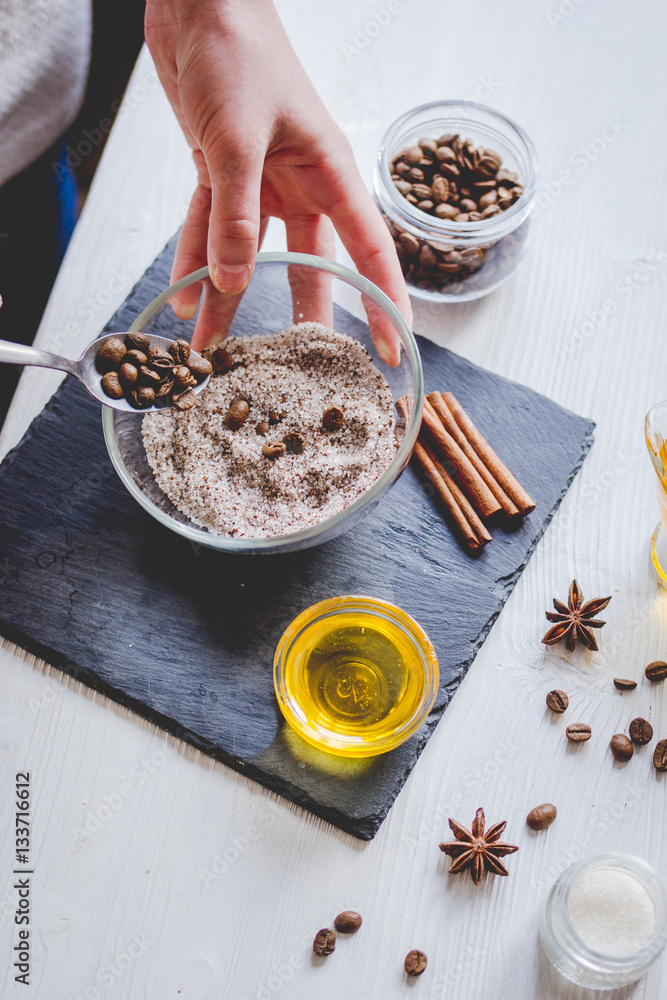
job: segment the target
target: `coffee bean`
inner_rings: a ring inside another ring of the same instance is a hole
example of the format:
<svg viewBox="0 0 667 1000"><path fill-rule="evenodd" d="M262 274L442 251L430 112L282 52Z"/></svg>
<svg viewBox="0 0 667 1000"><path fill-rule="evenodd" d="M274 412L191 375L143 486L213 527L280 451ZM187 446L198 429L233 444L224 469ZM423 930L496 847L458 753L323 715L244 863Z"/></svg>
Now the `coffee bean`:
<svg viewBox="0 0 667 1000"><path fill-rule="evenodd" d="M116 337L110 337L101 347L97 353L96 358L96 367L99 373L103 375L112 370L117 370L127 352L127 349L123 341Z"/></svg>
<svg viewBox="0 0 667 1000"><path fill-rule="evenodd" d="M163 399L171 394L172 390L174 389L175 381L172 379L165 379L160 385L156 393L156 399Z"/></svg>
<svg viewBox="0 0 667 1000"><path fill-rule="evenodd" d="M334 923L335 930L341 933L350 934L356 932L362 924L362 918L358 912L349 910L351 911L344 911L336 916Z"/></svg>
<svg viewBox="0 0 667 1000"><path fill-rule="evenodd" d="M450 186L447 179L440 175L436 175L433 179L431 190L434 202L438 204L446 202L449 196L450 190Z"/></svg>
<svg viewBox="0 0 667 1000"><path fill-rule="evenodd" d="M420 148L424 154L429 154L434 155L438 147L437 141L427 138L418 140L418 144Z"/></svg>
<svg viewBox="0 0 667 1000"><path fill-rule="evenodd" d="M663 772L667 771L667 739L661 739L656 745L653 756L653 764L656 770Z"/></svg>
<svg viewBox="0 0 667 1000"><path fill-rule="evenodd" d="M213 370L212 362L200 356L191 354L187 361L187 366L197 382L200 382L212 374Z"/></svg>
<svg viewBox="0 0 667 1000"><path fill-rule="evenodd" d="M416 183L420 183L424 181L425 177L424 171L419 167L411 167L409 172L407 176L411 182Z"/></svg>
<svg viewBox="0 0 667 1000"><path fill-rule="evenodd" d="M148 362L150 363L156 360L165 361L171 366L173 366L173 358L169 352L159 347L150 347L146 353Z"/></svg>
<svg viewBox="0 0 667 1000"><path fill-rule="evenodd" d="M417 183L412 186L412 193L420 200L426 199L430 198L432 193L431 189L428 185L424 184Z"/></svg>
<svg viewBox="0 0 667 1000"><path fill-rule="evenodd" d="M155 392L151 387L145 386L139 386L131 391L126 397L132 406L138 409L145 409L153 405L155 398Z"/></svg>
<svg viewBox="0 0 667 1000"><path fill-rule="evenodd" d="M266 421L260 421L256 426L255 430L257 434L261 436L265 436L269 432L270 428L270 424Z"/></svg>
<svg viewBox="0 0 667 1000"><path fill-rule="evenodd" d="M300 454L304 451L305 441L302 435L296 432L291 432L283 437L283 442L286 447L288 452L295 454Z"/></svg>
<svg viewBox="0 0 667 1000"><path fill-rule="evenodd" d="M274 426L281 422L285 418L286 414L284 411L279 412L274 409L270 409L268 415L269 423Z"/></svg>
<svg viewBox="0 0 667 1000"><path fill-rule="evenodd" d="M411 234L406 232L402 232L399 237L399 242L408 253L415 256L420 250L420 244L418 239Z"/></svg>
<svg viewBox="0 0 667 1000"><path fill-rule="evenodd" d="M447 203L443 203L436 205L434 212L436 217L452 221L459 213L456 207Z"/></svg>
<svg viewBox="0 0 667 1000"><path fill-rule="evenodd" d="M138 368L147 363L147 355L143 352L137 349L129 349L123 359L123 363L129 363Z"/></svg>
<svg viewBox="0 0 667 1000"><path fill-rule="evenodd" d="M611 752L615 759L621 762L627 762L633 755L634 751L631 741L623 734L615 734L611 739L609 744Z"/></svg>
<svg viewBox="0 0 667 1000"><path fill-rule="evenodd" d="M539 831L545 829L553 823L557 815L556 807L553 804L545 803L544 804L534 807L529 813L526 819L526 823L532 830Z"/></svg>
<svg viewBox="0 0 667 1000"><path fill-rule="evenodd" d="M631 721L628 731L631 741L638 745L645 745L649 743L653 737L653 728L651 723L641 717L637 717Z"/></svg>
<svg viewBox="0 0 667 1000"><path fill-rule="evenodd" d="M566 734L569 739L575 742L581 742L586 741L591 738L591 727L586 724L580 723L574 723L567 727Z"/></svg>
<svg viewBox="0 0 667 1000"><path fill-rule="evenodd" d="M477 207L477 203L471 199L465 197L460 200L459 205L460 212L467 213L476 211Z"/></svg>
<svg viewBox="0 0 667 1000"><path fill-rule="evenodd" d="M131 388L137 383L139 372L137 368L132 363L125 363L120 366L119 376L121 383L127 388Z"/></svg>
<svg viewBox="0 0 667 1000"><path fill-rule="evenodd" d="M662 681L667 677L667 664L663 661L652 661L645 669L645 676L650 680L655 682Z"/></svg>
<svg viewBox="0 0 667 1000"><path fill-rule="evenodd" d="M280 457L286 453L286 446L281 440L280 442L272 441L264 445L262 449L262 453L265 457L273 459Z"/></svg>
<svg viewBox="0 0 667 1000"><path fill-rule="evenodd" d="M248 417L249 413L249 406L247 400L240 398L236 398L231 404L224 418L224 422L230 430L238 430L244 424Z"/></svg>
<svg viewBox="0 0 667 1000"><path fill-rule="evenodd" d="M634 690L637 686L637 682L632 680L620 678L614 678L613 681L615 687L619 690Z"/></svg>
<svg viewBox="0 0 667 1000"><path fill-rule="evenodd" d="M112 399L121 399L124 395L124 388L120 381L119 375L116 371L112 371L105 374L102 379L102 387L105 394Z"/></svg>
<svg viewBox="0 0 667 1000"><path fill-rule="evenodd" d="M139 332L135 333L128 333L125 337L125 344L128 350L128 352L134 350L144 354L150 349L150 337L146 334Z"/></svg>
<svg viewBox="0 0 667 1000"><path fill-rule="evenodd" d="M182 365L176 365L172 370L173 376L178 385L191 388L197 384L197 380L192 373L189 367L184 364Z"/></svg>
<svg viewBox="0 0 667 1000"><path fill-rule="evenodd" d="M408 181L404 179L400 179L395 182L397 188L401 194L405 197L413 191L413 185Z"/></svg>
<svg viewBox="0 0 667 1000"><path fill-rule="evenodd" d="M188 360L190 356L191 350L190 344L185 339L179 339L170 344L168 350L175 363L181 365L185 364Z"/></svg>
<svg viewBox="0 0 667 1000"><path fill-rule="evenodd" d="M313 950L316 955L321 956L328 956L335 950L336 936L333 930L326 928L322 928L316 935L313 944Z"/></svg>
<svg viewBox="0 0 667 1000"><path fill-rule="evenodd" d="M498 197L496 189L494 188L488 191L479 198L478 206L481 211L487 208L495 205Z"/></svg>
<svg viewBox="0 0 667 1000"><path fill-rule="evenodd" d="M549 709L558 714L565 712L569 703L568 695L563 691L559 689L554 689L547 694L546 699L546 703Z"/></svg>
<svg viewBox="0 0 667 1000"><path fill-rule="evenodd" d="M231 355L225 348L219 347L215 351L211 356L211 362L214 373L220 373L228 371L232 368L234 363Z"/></svg>
<svg viewBox="0 0 667 1000"><path fill-rule="evenodd" d="M405 958L404 964L405 972L411 976L418 976L422 974L426 968L427 964L427 957L425 953L418 949L412 949Z"/></svg>
<svg viewBox="0 0 667 1000"><path fill-rule="evenodd" d="M151 386L155 391L162 381L161 374L146 365L142 365L138 370L138 380L141 385Z"/></svg>
<svg viewBox="0 0 667 1000"><path fill-rule="evenodd" d="M172 396L172 406L180 411L185 411L190 409L196 405L196 397L192 390L187 388L182 391L175 391Z"/></svg>
<svg viewBox="0 0 667 1000"><path fill-rule="evenodd" d="M322 424L325 429L332 432L339 430L342 426L344 421L344 413L342 409L336 406L333 406L326 409L323 415Z"/></svg>

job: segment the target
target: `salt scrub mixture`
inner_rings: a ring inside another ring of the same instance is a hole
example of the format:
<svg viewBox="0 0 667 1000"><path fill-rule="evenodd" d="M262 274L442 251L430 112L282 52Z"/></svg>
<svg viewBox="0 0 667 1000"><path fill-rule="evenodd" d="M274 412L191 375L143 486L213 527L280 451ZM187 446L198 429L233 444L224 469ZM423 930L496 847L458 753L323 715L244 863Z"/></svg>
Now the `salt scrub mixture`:
<svg viewBox="0 0 667 1000"><path fill-rule="evenodd" d="M299 531L341 511L364 493L388 467L396 453L392 391L364 347L357 341L317 323L301 323L276 334L229 339L225 342L227 370L214 374L195 408L181 414L171 409L148 413L143 419L142 434L147 458L159 486L185 515L213 533L235 537L269 537ZM241 426L231 430L225 418L234 399L241 396L249 403L249 414ZM286 441L287 450L274 458L263 454L264 445ZM324 413L333 407L343 412L334 421L324 419Z"/></svg>
<svg viewBox="0 0 667 1000"><path fill-rule="evenodd" d="M569 916L576 932L586 945L601 954L618 957L631 955L648 945L653 935L655 924L655 912L650 896L644 887L630 875L613 869L597 868L586 872L571 886L568 897Z"/></svg>

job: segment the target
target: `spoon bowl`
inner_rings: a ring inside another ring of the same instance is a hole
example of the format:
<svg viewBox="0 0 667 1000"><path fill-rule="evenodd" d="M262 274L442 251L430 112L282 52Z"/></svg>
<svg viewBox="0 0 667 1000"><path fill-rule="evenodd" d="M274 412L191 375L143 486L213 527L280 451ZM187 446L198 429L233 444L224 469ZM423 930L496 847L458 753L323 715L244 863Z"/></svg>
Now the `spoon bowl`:
<svg viewBox="0 0 667 1000"><path fill-rule="evenodd" d="M125 333L111 333L100 338L89 345L78 360L73 360L28 346L8 341L0 341L0 363L28 365L61 370L79 379L91 396L109 408L127 412L148 412L159 407L151 406L139 411L125 399L113 399L106 395L102 387L102 374L97 370L96 359L100 348L111 338L124 339ZM150 347L167 350L174 339L150 334ZM190 390L196 395L200 393L208 383L211 376L207 376ZM192 352L192 356L199 357L196 352Z"/></svg>

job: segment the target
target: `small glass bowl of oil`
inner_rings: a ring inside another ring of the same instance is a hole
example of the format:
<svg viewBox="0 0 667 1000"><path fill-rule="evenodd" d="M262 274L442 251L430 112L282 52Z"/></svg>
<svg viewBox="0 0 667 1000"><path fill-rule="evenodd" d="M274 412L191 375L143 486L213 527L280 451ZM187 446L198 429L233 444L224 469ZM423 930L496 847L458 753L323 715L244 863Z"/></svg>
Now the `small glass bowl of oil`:
<svg viewBox="0 0 667 1000"><path fill-rule="evenodd" d="M399 608L383 600L360 596L345 596L324 600L305 610L288 626L277 647L274 662L274 684L279 706L288 723L309 743L327 752L348 757L365 757L387 752L405 741L426 719L437 693L439 676L437 657L428 636L412 618Z"/></svg>

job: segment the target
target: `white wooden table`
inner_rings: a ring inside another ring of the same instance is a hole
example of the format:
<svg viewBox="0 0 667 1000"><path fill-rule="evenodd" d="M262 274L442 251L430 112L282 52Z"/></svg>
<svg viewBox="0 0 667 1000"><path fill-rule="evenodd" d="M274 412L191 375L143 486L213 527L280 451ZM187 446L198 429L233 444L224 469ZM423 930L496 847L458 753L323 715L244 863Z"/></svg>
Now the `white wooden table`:
<svg viewBox="0 0 667 1000"><path fill-rule="evenodd" d="M623 697L611 685L613 675L640 678L647 661L667 657L667 599L649 565L649 537L657 516L653 477L643 445L642 418L649 405L667 395L665 281L667 270L667 199L665 195L665 7L646 0L604 3L600 0L518 0L438 4L435 0L319 0L282 0L280 10L295 47L324 99L349 136L369 184L378 141L390 120L414 105L441 97L474 96L511 115L531 133L541 157L542 187L531 255L511 282L485 300L444 309L417 309L415 329L463 355L539 391L598 423L596 445L374 842L360 844L6 643L0 650L0 944L5 960L15 943L13 782L16 772L30 770L33 792L32 974L28 989L3 970L1 994L52 1000L200 1000L456 998L460 1000L573 1000L587 995L557 979L538 957L536 923L547 889L559 872L583 855L603 850L636 852L667 875L667 782L655 776L647 747L624 767L611 760L607 739L639 714L651 719L658 737L667 736L667 690L645 684ZM194 178L188 151L143 51L39 331L38 346L76 352L95 336L184 217ZM450 814L468 826L480 804L491 822L508 818L507 838L522 848L507 862L512 875L473 887L468 877L449 877L439 848ZM574 575L588 597L613 594L597 655L540 645L552 596L563 598ZM57 384L57 376L32 369L24 377L0 441L2 454L16 443ZM364 927L321 966L311 963L311 939L341 908L361 911ZM666 959L620 996L653 1000L667 993ZM534 836L523 825L528 809L546 800L558 805L558 820L547 832ZM409 985L401 973L404 955L415 946L427 952L430 965L421 979ZM567 690L571 707L565 717L551 718L543 699L553 686ZM575 751L563 737L567 721L587 721L595 736Z"/></svg>

